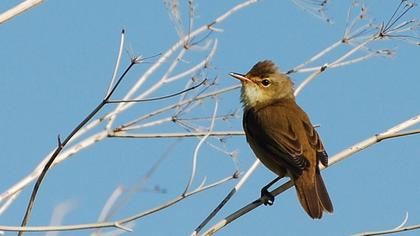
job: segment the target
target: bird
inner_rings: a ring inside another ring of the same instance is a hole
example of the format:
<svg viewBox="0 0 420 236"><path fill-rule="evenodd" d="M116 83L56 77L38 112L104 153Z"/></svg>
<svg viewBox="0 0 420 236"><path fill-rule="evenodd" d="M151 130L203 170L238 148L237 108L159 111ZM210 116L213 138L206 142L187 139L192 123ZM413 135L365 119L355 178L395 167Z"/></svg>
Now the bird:
<svg viewBox="0 0 420 236"><path fill-rule="evenodd" d="M265 60L257 63L245 75L233 72L228 75L241 81L241 100L243 107L243 126L247 141L257 158L270 170L278 176L261 190L261 195L266 196L264 205L273 205L274 197L267 189L284 176L290 177L295 187L300 204L309 216L314 219L320 219L324 211L333 213L333 206L321 175L319 165L328 166L328 156L319 135L312 125L308 116L296 102L293 83L287 75L281 72L271 60Z"/></svg>

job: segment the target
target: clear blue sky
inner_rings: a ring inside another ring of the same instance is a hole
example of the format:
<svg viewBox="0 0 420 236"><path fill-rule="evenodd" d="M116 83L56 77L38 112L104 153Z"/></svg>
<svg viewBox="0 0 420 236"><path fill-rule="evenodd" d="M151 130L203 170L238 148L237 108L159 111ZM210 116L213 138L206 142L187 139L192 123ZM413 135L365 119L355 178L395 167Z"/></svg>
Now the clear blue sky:
<svg viewBox="0 0 420 236"><path fill-rule="evenodd" d="M0 128L2 132L0 139L0 193L29 173L56 144L56 135L66 136L102 98L110 80L118 48L121 28L127 31L126 48L131 53L149 56L165 51L179 39L162 1L48 1L0 26L0 99L1 109ZM400 224L406 212L410 212L408 224L420 224L419 184L420 148L420 135L385 141L361 152L323 172L324 178L336 211L318 221L311 220L299 206L294 188L279 196L272 207L261 207L236 221L217 235L347 235L360 232L392 228ZM299 96L298 102L307 111L313 123L322 125L318 129L330 156L355 143L389 128L419 113L420 101L419 97L420 85L418 69L420 54L418 47L398 41L387 41L378 45L397 51L393 58L374 58L359 64L329 70L308 86ZM327 24L299 8L290 1L265 0L240 11L215 28L224 29L223 33L212 33L209 38L217 38L219 47L207 73L210 78L219 77L219 88L239 83L226 75L232 71L245 73L259 59L273 59L284 71L293 68L342 37L349 1L332 1L326 10L335 24ZM94 222L110 194L119 185L130 187L139 181L174 140L107 139L78 154L50 171L41 188L30 225L48 225L53 210L59 203L70 201L74 207L64 220L64 225ZM146 186L114 219L121 218L160 204L178 195L185 187L191 167L191 157L198 139L189 139L177 144L161 164ZM170 208L135 222L134 235L189 235L234 185L233 181L220 187L194 196ZM200 153L197 178L193 185L198 186L205 175L210 183L232 173L237 169L244 172L254 162L254 156L243 137L227 138L226 149L240 151L236 162L206 145ZM258 197L260 188L275 176L261 165L248 182L216 217L214 223ZM202 1L196 0L196 26L207 23L240 1ZM0 225L19 225L33 186L24 191L10 208L0 218ZM377 1L368 1L369 12L378 23L389 18L399 1ZM232 111L240 108L238 90L220 98L221 111ZM116 95L122 95L150 64L135 66ZM142 103L121 121L128 120L156 107L160 103ZM214 128L217 130L241 130L241 119L233 119ZM168 124L149 131L160 132L183 131ZM192 64L205 56L205 52L197 52L187 58ZM153 95L165 94L183 87L183 82ZM210 99L197 114L213 110L213 105ZM13 5L16 1L2 1L0 12ZM62 232L60 235L86 235L89 231ZM420 17L419 9L413 9L405 19ZM166 193L151 192L155 185L164 188ZM301 74L292 77L297 85L305 75ZM124 53L123 67L129 62L129 54ZM185 1L180 1L184 17L186 13ZM420 231L403 234L417 236ZM158 79L162 72L152 77Z"/></svg>

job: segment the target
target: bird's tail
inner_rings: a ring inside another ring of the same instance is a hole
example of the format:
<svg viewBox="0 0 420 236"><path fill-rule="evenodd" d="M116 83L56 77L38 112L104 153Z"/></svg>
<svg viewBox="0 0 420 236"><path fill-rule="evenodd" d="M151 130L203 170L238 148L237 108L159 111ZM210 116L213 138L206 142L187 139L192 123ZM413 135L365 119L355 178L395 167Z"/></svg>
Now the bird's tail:
<svg viewBox="0 0 420 236"><path fill-rule="evenodd" d="M299 200L302 206L307 213L310 217L316 219L320 219L324 210L331 213L333 212L333 206L322 178L320 173L318 168L315 172L315 178L312 173L304 171L301 175L293 178Z"/></svg>

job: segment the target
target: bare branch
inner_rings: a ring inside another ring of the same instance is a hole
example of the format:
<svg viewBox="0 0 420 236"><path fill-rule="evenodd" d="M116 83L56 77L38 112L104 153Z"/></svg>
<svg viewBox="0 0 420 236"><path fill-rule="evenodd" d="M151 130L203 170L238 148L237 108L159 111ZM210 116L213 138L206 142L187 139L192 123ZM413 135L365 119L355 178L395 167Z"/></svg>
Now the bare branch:
<svg viewBox="0 0 420 236"><path fill-rule="evenodd" d="M131 69L134 64L132 62L119 79L106 97L76 126L66 138L62 143L59 139L59 144L52 155L48 159L39 176L36 182L32 191L28 205L26 211L22 220L21 226L26 226L29 221L36 198L37 194L42 182L48 171L53 164L55 160L64 148L78 131L90 121L103 107L115 91L122 80L125 76L127 72ZM24 234L21 230L18 235L20 236Z"/></svg>
<svg viewBox="0 0 420 236"><path fill-rule="evenodd" d="M124 96L123 100L131 99L132 97L153 73L177 50L184 45L186 38L193 38L200 34L209 30L213 26L223 21L231 15L237 11L252 4L255 4L259 0L249 0L235 6L217 18L212 22L206 25L200 27L193 31L188 35L181 39L170 48L169 50L162 54L158 61L149 68L138 80L132 87L128 93ZM105 118L114 117L118 113L128 108L133 104L129 103L123 103L118 106L114 111L108 114ZM133 99L142 99L151 92L147 92L140 95Z"/></svg>
<svg viewBox="0 0 420 236"><path fill-rule="evenodd" d="M74 208L74 204L75 205L72 201L64 201L66 202L59 203L54 209L52 216L51 215L50 225L61 225L65 216L71 212ZM58 234L58 232L48 232L44 235L47 236L57 236Z"/></svg>
<svg viewBox="0 0 420 236"><path fill-rule="evenodd" d="M301 64L288 71L287 74L298 72L301 72L301 69L307 65L319 59L331 51L339 46L343 43L341 39L338 41L337 41L330 46L326 48L312 57L308 60Z"/></svg>
<svg viewBox="0 0 420 236"><path fill-rule="evenodd" d="M393 229L380 231L365 232L352 235L355 236L366 236L383 235L392 234L402 232L410 231L418 229L420 229L420 224L409 226L404 226L406 223L408 219L408 213L406 213L406 215L402 223L397 227Z"/></svg>
<svg viewBox="0 0 420 236"><path fill-rule="evenodd" d="M210 128L209 126L208 133L204 136L203 136L197 145L194 151L193 155L192 168L190 177L183 194L186 194L191 186L195 176L196 170L196 165L198 157L198 153L202 145L210 135L209 135L212 131L214 127L215 121L215 117L217 113L218 109L218 102L219 101L215 100L215 104L213 114L213 118L211 121Z"/></svg>
<svg viewBox="0 0 420 236"><path fill-rule="evenodd" d="M128 223L129 223L149 215L167 208L177 203L186 198L196 194L218 186L223 184L233 179L237 179L238 173L236 172L232 175L224 178L212 183L202 186L191 191L185 194L182 194L167 202L161 205L131 216L116 221L110 222L103 222L83 224L75 225L53 226L30 226L24 227L8 226L4 226L0 225L0 231L28 232L38 232L61 231L85 230L87 229L114 228L119 228L128 231L132 230L123 226Z"/></svg>
<svg viewBox="0 0 420 236"><path fill-rule="evenodd" d="M130 199L134 197L134 194L138 192L142 189L143 189L150 179L152 175L156 172L158 168L161 164L169 155L178 142L176 141L166 149L164 153L159 157L153 165L147 172L140 181L138 181L135 185L130 188L126 190L126 195L124 195L118 205L113 206L115 207L110 208L109 212L104 219L105 220L109 219L112 215L114 215L128 203Z"/></svg>
<svg viewBox="0 0 420 236"><path fill-rule="evenodd" d="M186 104L222 94L238 89L241 85L234 85L229 87L228 87L201 95L192 99L188 99L184 100L179 103L173 104L168 106L149 113L133 121L121 126L119 129L122 129L135 123L160 114L175 108ZM4 192L0 194L0 202L6 201L10 201L10 197L16 194L20 193L21 190L39 176L45 164L48 160L52 153L50 153L35 169L24 178L12 186ZM68 148L60 154L56 161L54 161L53 166L60 163L73 155L81 150L85 149L93 144L102 140L108 137L108 131L103 131L90 136L81 141L74 145ZM84 133L98 124L99 124L100 120L106 119L103 117L90 124L75 135L75 139L81 133ZM3 203L1 210L5 205Z"/></svg>
<svg viewBox="0 0 420 236"><path fill-rule="evenodd" d="M1 24L22 13L44 2L42 1L44 0L27 0L10 9L0 14L0 24Z"/></svg>
<svg viewBox="0 0 420 236"><path fill-rule="evenodd" d="M235 186L219 204L206 218L194 231L191 235L194 236L198 234L213 217L218 213L231 198L242 186L259 165L260 161L257 159L250 168L249 168L245 174Z"/></svg>
<svg viewBox="0 0 420 236"><path fill-rule="evenodd" d="M134 103L141 102L147 102L152 101L161 100L177 96L183 94L187 92L195 89L204 84L207 80L208 79L205 79L198 84L180 91L172 94L161 96L153 98L142 99L124 100L111 100L106 103L127 103L136 102Z"/></svg>
<svg viewBox="0 0 420 236"><path fill-rule="evenodd" d="M101 222L106 220L110 214L112 207L122 195L124 193L124 189L123 186L118 186L109 197L101 211L98 218L98 222Z"/></svg>
<svg viewBox="0 0 420 236"><path fill-rule="evenodd" d="M403 227L407 224L409 215L407 211L405 215L405 216L402 222L399 226L398 226L393 229L399 229Z"/></svg>
<svg viewBox="0 0 420 236"><path fill-rule="evenodd" d="M332 23L332 20L327 16L326 11L326 7L328 4L329 0L292 0L292 2L303 10L307 12L316 17L326 21L328 23Z"/></svg>
<svg viewBox="0 0 420 236"><path fill-rule="evenodd" d="M229 87L223 88L219 90L205 94L200 95L196 97L180 101L180 102L176 103L149 113L125 124L118 128L124 130L128 127L154 116L158 115L184 105L189 104L193 102L202 100L207 98L216 96L222 94L227 93L240 88L241 84L237 84Z"/></svg>
<svg viewBox="0 0 420 236"><path fill-rule="evenodd" d="M186 138L193 137L214 136L220 137L231 136L243 136L245 135L244 131L212 131L210 132L196 132L174 133L147 133L135 134L131 134L120 132L116 132L110 135L110 137L131 138Z"/></svg>
<svg viewBox="0 0 420 236"><path fill-rule="evenodd" d="M121 32L120 44L118 54L111 81L109 85L108 90L106 94L107 97L110 93L115 81L118 71L120 67L121 58L124 46L125 38L125 32L124 28Z"/></svg>
<svg viewBox="0 0 420 236"><path fill-rule="evenodd" d="M393 52L389 50L376 50L378 51L374 51L362 56L337 63L328 65L328 68L335 68L339 67L346 66L364 61L376 56L389 56L393 55ZM296 72L303 72L301 73L307 72L318 71L322 69L325 65L323 66L319 66L315 67L305 68L299 70Z"/></svg>
<svg viewBox="0 0 420 236"><path fill-rule="evenodd" d="M3 213L19 195L21 192L21 190L20 190L16 192L12 195L11 195L4 199L6 201L1 205L0 210L0 215L3 214Z"/></svg>

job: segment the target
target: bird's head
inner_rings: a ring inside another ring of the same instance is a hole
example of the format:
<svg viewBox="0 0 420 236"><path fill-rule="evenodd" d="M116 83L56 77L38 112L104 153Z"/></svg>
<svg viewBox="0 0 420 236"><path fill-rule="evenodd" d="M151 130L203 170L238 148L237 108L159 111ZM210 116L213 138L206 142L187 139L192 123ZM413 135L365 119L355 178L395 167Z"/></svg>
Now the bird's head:
<svg viewBox="0 0 420 236"><path fill-rule="evenodd" d="M281 73L273 62L268 60L264 60L259 62L253 66L251 70L245 75L237 73L230 73L231 76L240 80L242 84L241 95L241 99L246 109L251 108L255 108L267 105L281 99L294 98L293 91L293 83L287 75Z"/></svg>

